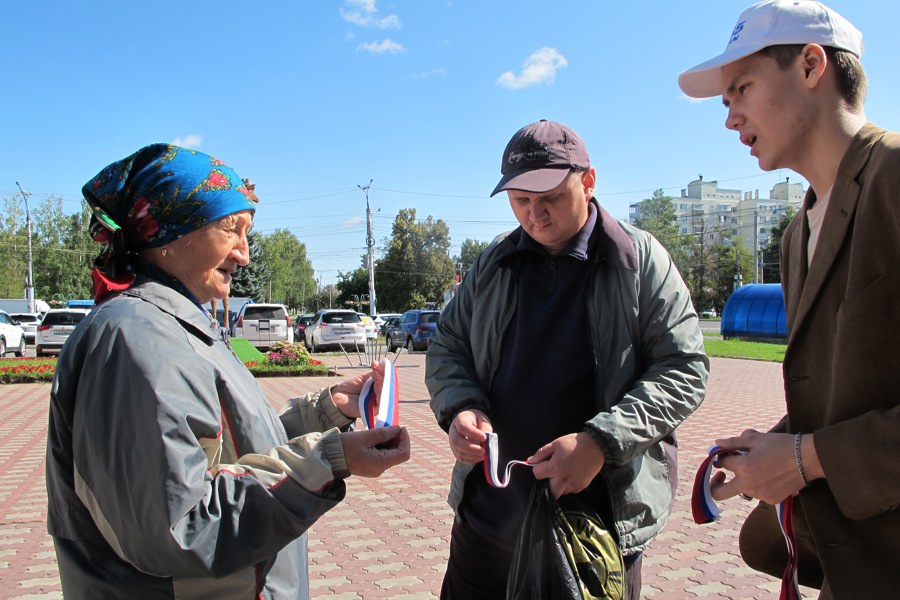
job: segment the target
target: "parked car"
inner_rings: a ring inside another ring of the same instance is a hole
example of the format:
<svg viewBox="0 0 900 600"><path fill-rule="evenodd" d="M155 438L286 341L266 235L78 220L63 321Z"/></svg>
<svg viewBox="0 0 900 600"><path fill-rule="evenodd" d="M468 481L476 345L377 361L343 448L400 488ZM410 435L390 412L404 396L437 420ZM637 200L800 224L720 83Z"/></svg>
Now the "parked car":
<svg viewBox="0 0 900 600"><path fill-rule="evenodd" d="M441 312L437 310L423 310L417 309L405 312L402 316L399 325L390 331L390 335L387 338L387 346L388 352L393 352L396 348L404 347L408 350L423 350L427 348L430 338L435 331Z"/></svg>
<svg viewBox="0 0 900 600"><path fill-rule="evenodd" d="M299 343L305 343L305 330L315 317L313 314L304 314L296 316L294 328L294 340Z"/></svg>
<svg viewBox="0 0 900 600"><path fill-rule="evenodd" d="M377 330L380 335L384 336L385 323L392 317L398 317L403 316L399 313L383 313L375 316L374 320Z"/></svg>
<svg viewBox="0 0 900 600"><path fill-rule="evenodd" d="M36 356L40 357L48 353L59 353L67 340L77 325L90 311L85 308L66 308L62 309L51 309L44 316L37 328L35 341L36 349Z"/></svg>
<svg viewBox="0 0 900 600"><path fill-rule="evenodd" d="M23 328L18 325L9 314L4 311L0 310L0 359L8 352L13 352L15 356L20 357L24 356L26 343L26 334Z"/></svg>
<svg viewBox="0 0 900 600"><path fill-rule="evenodd" d="M252 304L248 303L241 307L232 331L232 337L244 338L257 348L267 349L274 343L280 341L294 342L294 333L291 320L285 305L281 304Z"/></svg>
<svg viewBox="0 0 900 600"><path fill-rule="evenodd" d="M27 342L33 344L35 343L37 327L40 324L42 317L39 313L9 313L9 315L25 332Z"/></svg>
<svg viewBox="0 0 900 600"><path fill-rule="evenodd" d="M700 312L700 318L716 318L717 316L717 311L713 308L709 308Z"/></svg>
<svg viewBox="0 0 900 600"><path fill-rule="evenodd" d="M377 327L373 319L369 316L364 313L360 313L356 313L359 315L365 330L367 339L375 339L377 336Z"/></svg>
<svg viewBox="0 0 900 600"><path fill-rule="evenodd" d="M317 352L327 346L339 346L355 348L365 344L366 332L360 317L354 310L324 309L317 312L313 320L307 327L305 332L306 346L312 352Z"/></svg>
<svg viewBox="0 0 900 600"><path fill-rule="evenodd" d="M401 319L402 315L389 316L382 326L380 332L383 337L387 340L390 334L395 328L399 326Z"/></svg>

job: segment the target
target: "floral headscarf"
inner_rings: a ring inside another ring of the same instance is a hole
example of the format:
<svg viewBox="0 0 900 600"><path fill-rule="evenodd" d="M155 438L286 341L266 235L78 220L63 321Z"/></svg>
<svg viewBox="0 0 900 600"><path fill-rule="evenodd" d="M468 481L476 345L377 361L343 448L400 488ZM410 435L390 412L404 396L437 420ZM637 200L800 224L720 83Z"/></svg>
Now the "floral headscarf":
<svg viewBox="0 0 900 600"><path fill-rule="evenodd" d="M107 292L128 289L135 277L129 269L129 256L144 249L162 246L223 217L245 210L255 211L253 203L257 199L233 169L217 159L203 153L167 144L154 144L145 147L131 155L106 167L82 187L83 194L93 213L90 230L93 238L104 245L104 250L95 261L92 277L94 281L95 300L99 301Z"/></svg>

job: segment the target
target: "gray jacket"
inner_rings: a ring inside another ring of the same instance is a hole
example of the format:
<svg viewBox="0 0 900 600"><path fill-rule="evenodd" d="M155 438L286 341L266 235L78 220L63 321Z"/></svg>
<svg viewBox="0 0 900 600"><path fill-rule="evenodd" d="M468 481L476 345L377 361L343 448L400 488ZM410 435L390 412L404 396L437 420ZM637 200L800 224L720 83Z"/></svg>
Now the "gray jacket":
<svg viewBox="0 0 900 600"><path fill-rule="evenodd" d="M698 321L685 284L664 248L649 234L614 219L596 203L601 231L594 254L592 282L586 298L590 340L594 355L597 414L584 426L605 453L606 463L601 473L610 493L614 520L624 554L642 551L665 525L674 497L677 480L673 431L700 405L705 394L709 366ZM501 236L480 255L462 283L456 296L445 308L426 358L426 383L432 399L431 406L441 427L446 431L458 412L476 407L491 416L489 393L498 367L503 338L516 310L517 284L513 270L502 266L500 261L514 250L519 228L508 236ZM465 480L473 466L457 463L453 471L449 501L455 512L461 503ZM537 372L530 376L552 376Z"/></svg>
<svg viewBox="0 0 900 600"><path fill-rule="evenodd" d="M291 402L280 420L252 376L230 349L225 334L182 294L155 282L140 277L135 286L97 306L79 325L62 350L52 388L47 462L48 528L54 539L64 593L72 598L303 599L308 597L306 529L344 497L345 485L333 473L346 471L338 429L351 423L335 408L328 390Z"/></svg>

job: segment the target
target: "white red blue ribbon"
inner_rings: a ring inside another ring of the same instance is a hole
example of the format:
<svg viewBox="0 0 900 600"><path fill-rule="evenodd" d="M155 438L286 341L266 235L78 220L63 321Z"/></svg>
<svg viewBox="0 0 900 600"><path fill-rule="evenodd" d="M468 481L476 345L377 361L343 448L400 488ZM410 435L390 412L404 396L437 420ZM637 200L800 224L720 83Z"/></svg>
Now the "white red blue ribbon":
<svg viewBox="0 0 900 600"><path fill-rule="evenodd" d="M718 457L733 454L740 454L740 451L726 449L713 445L709 451L709 455L701 464L696 475L692 491L691 506L693 521L698 524L705 524L718 520L720 511L713 498L710 489L710 477L713 468L719 468ZM792 513L793 503L793 497L789 496L777 506L779 523L786 542L788 554L788 563L783 574L780 600L798 600L802 599L799 589L797 572L799 560L794 533Z"/></svg>
<svg viewBox="0 0 900 600"><path fill-rule="evenodd" d="M399 381L397 376L396 367L390 359L384 358L381 362L384 367L385 374L379 396L375 392L374 379L370 377L364 384L359 396L359 408L364 430L397 425L399 421Z"/></svg>
<svg viewBox="0 0 900 600"><path fill-rule="evenodd" d="M499 459L498 438L497 434L490 432L486 432L487 439L481 444L484 450L484 469L486 478L490 485L499 488L504 488L508 486L510 479L510 475L511 469L516 465L535 466L524 461L516 460L511 461L506 465L504 475L501 479L498 475L498 463Z"/></svg>

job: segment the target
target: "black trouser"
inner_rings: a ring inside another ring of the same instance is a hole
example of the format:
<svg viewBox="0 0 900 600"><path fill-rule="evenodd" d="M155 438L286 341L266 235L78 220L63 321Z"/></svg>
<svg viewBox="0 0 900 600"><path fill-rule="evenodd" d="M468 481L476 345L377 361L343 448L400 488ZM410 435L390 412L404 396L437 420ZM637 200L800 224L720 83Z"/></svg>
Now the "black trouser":
<svg viewBox="0 0 900 600"><path fill-rule="evenodd" d="M506 596L507 579L512 560L513 550L511 546L501 545L481 535L463 523L454 522L451 534L450 554L441 592L441 600L504 600ZM625 575L626 593L625 600L636 600L640 599L642 554L625 557Z"/></svg>

